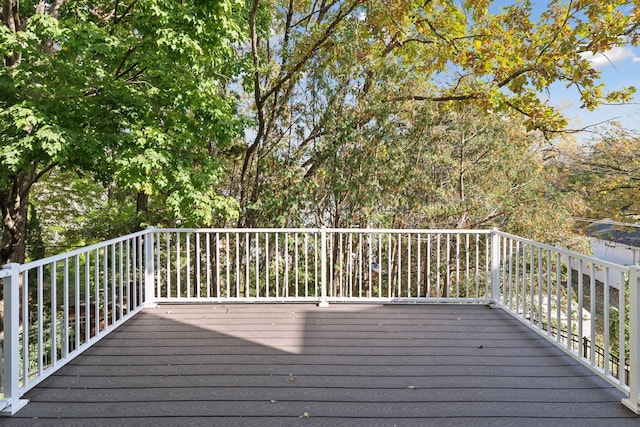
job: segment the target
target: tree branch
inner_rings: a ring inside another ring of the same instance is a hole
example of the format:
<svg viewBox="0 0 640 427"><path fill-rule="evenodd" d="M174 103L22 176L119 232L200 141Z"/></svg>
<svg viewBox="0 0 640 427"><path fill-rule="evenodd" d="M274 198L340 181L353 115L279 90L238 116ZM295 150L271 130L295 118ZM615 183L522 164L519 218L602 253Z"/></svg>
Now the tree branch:
<svg viewBox="0 0 640 427"><path fill-rule="evenodd" d="M260 103L262 103L275 92L285 83L291 79L295 73L299 71L310 59L318 48L332 35L333 31L342 20L359 4L360 0L356 0L348 6L346 10L340 10L337 14L333 21L329 24L320 38L314 42L307 52L286 74L273 84L274 85L259 98Z"/></svg>
<svg viewBox="0 0 640 427"><path fill-rule="evenodd" d="M430 40L426 40L418 38L410 38L400 41L395 38L389 43L381 53L381 56L384 57L386 56L395 49L402 47L407 44L413 42L424 44L434 44L434 41Z"/></svg>
<svg viewBox="0 0 640 427"><path fill-rule="evenodd" d="M533 71L537 71L538 67L534 66L530 66L521 69L515 72L510 75L505 79L498 83L498 87L501 88L507 85L513 80L518 77L526 73Z"/></svg>
<svg viewBox="0 0 640 427"><path fill-rule="evenodd" d="M254 140L247 149L243 163L240 179L240 203L241 209L245 209L247 194L247 175L249 168L250 161L259 144L262 139L265 129L264 116L264 103L261 94L258 47L259 43L256 18L259 4L259 0L253 0L250 11L249 18L249 26L251 41L251 48L253 68L254 98L256 109L258 128ZM246 220L241 214L241 220ZM247 224L238 224L242 226Z"/></svg>
<svg viewBox="0 0 640 427"><path fill-rule="evenodd" d="M563 129L559 130L549 129L544 129L543 132L553 133L572 134L583 132L598 133L594 130L589 130L591 128L602 125L610 122L619 119L619 117L614 117L616 118L609 119L577 129Z"/></svg>
<svg viewBox="0 0 640 427"><path fill-rule="evenodd" d="M148 68L149 67L144 67L141 69L135 74L131 77L126 80L127 83L132 83L145 72Z"/></svg>
<svg viewBox="0 0 640 427"><path fill-rule="evenodd" d="M327 10L328 10L336 4L338 3L338 1L334 1L329 4L324 3L316 10L315 4L313 5L312 10L309 14L300 19L293 24L293 27L296 27L306 21L308 25L312 17L317 14L323 17ZM320 19L319 17L317 21Z"/></svg>
<svg viewBox="0 0 640 427"><path fill-rule="evenodd" d="M116 25L123 19L126 17L136 4L137 4L138 0L133 0L131 4L126 8L120 16L115 15L113 20L113 24ZM115 8L114 11L115 13Z"/></svg>
<svg viewBox="0 0 640 427"><path fill-rule="evenodd" d="M129 71L129 68L126 72L121 73L122 66L123 67L127 60L136 49L138 47L136 46L129 48L120 62L118 66L114 72L115 79L119 79L122 75Z"/></svg>
<svg viewBox="0 0 640 427"><path fill-rule="evenodd" d="M431 101L435 102L458 101L462 101L475 99L479 99L482 95L475 93L464 95L431 96L411 95L392 97L388 100L392 102L405 101Z"/></svg>
<svg viewBox="0 0 640 427"><path fill-rule="evenodd" d="M51 17L56 18L58 17L60 7L61 7L65 0L55 0L51 5L49 9L48 13Z"/></svg>

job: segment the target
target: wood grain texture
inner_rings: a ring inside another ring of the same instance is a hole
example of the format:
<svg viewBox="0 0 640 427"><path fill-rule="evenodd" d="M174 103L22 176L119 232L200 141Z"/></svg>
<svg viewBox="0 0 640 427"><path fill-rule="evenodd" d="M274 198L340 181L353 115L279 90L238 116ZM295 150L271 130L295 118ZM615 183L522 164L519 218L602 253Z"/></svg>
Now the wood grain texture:
<svg viewBox="0 0 640 427"><path fill-rule="evenodd" d="M200 304L196 305L164 305L144 310L27 394L31 402L12 418L0 418L0 425L23 426L89 426L100 425L135 426L261 426L267 425L342 426L542 426L601 425L640 426L640 420L620 404L622 393L501 310L475 305L352 305L332 304L328 309L305 304L232 304L226 305Z"/></svg>

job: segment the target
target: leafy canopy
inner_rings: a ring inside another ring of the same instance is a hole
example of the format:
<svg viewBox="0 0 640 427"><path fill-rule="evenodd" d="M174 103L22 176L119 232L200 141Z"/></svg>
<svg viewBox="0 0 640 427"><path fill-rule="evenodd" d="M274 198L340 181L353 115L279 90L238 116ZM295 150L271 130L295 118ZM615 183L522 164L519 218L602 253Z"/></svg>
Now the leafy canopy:
<svg viewBox="0 0 640 427"><path fill-rule="evenodd" d="M210 211L227 203L208 190L220 174L220 166L209 156L210 146L226 144L240 133L241 124L236 115L235 100L224 95L223 87L239 71L232 43L243 35L239 20L243 2L236 0L185 1L137 0L122 2L116 0L20 4L22 26L0 25L0 56L5 57L5 66L0 71L0 129L4 141L0 149L0 188L8 189L18 174L28 174L34 182L44 172L54 166L91 175L106 183L115 178L122 187L152 195L167 196L174 215L187 217L196 222L206 222L211 216Z"/></svg>

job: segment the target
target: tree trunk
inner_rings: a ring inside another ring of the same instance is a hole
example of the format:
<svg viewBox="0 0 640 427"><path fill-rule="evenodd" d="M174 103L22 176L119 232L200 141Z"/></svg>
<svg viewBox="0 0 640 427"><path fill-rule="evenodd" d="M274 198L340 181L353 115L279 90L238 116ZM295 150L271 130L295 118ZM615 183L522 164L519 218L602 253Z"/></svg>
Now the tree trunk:
<svg viewBox="0 0 640 427"><path fill-rule="evenodd" d="M29 192L33 181L25 178L24 173L18 173L14 178L10 189L0 189L0 210L2 213L3 226L2 231L2 240L0 244L0 267L9 263L24 263L25 261L28 202ZM0 335L3 335L4 317L4 287L0 285Z"/></svg>
<svg viewBox="0 0 640 427"><path fill-rule="evenodd" d="M2 6L2 24L8 29L11 34L14 34L21 29L21 24L19 10L19 0L4 0ZM4 66L11 68L15 68L21 63L22 53L18 51L9 56L4 56Z"/></svg>
<svg viewBox="0 0 640 427"><path fill-rule="evenodd" d="M148 212L148 205L149 197L146 193L141 191L137 193L136 200L136 230L142 230L142 224L143 216Z"/></svg>
<svg viewBox="0 0 640 427"><path fill-rule="evenodd" d="M459 158L458 181L458 194L460 206L462 211L455 227L459 229L464 229L466 226L467 218L466 205L465 201L466 197L465 188L465 148L466 140L463 134L460 141Z"/></svg>
<svg viewBox="0 0 640 427"><path fill-rule="evenodd" d="M0 209L2 213L3 229L2 240L0 244L0 266L9 263L24 263L26 246L25 241L27 225L28 202L30 189L34 182L33 180L28 178L23 172L20 172L13 177L10 188L4 189L0 189Z"/></svg>

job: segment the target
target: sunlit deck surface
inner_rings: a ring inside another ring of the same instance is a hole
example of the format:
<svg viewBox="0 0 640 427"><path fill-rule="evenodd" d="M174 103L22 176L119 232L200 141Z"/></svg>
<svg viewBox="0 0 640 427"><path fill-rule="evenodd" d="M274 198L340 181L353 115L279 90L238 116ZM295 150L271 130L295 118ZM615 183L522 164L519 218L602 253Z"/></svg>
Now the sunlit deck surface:
<svg viewBox="0 0 640 427"><path fill-rule="evenodd" d="M506 425L510 426L591 425L640 426L640 420L620 404L622 393L502 310L476 305L331 305L328 309L304 304L193 304L189 305L163 305L143 311L27 394L30 403L13 417L0 419L0 425L19 425L210 426L296 425L313 426L433 426Z"/></svg>

